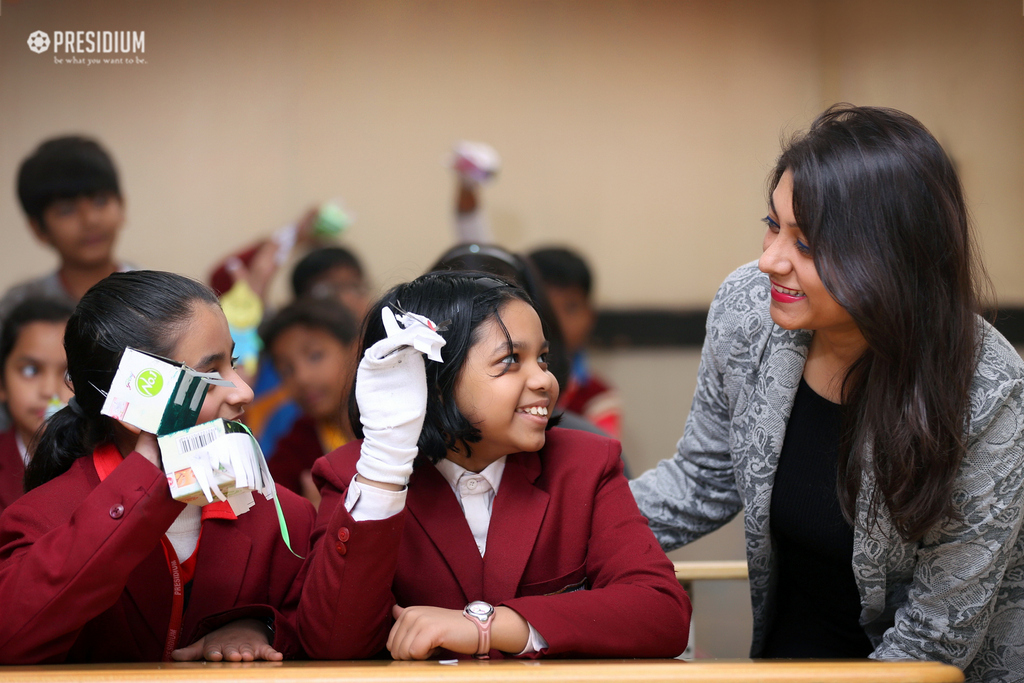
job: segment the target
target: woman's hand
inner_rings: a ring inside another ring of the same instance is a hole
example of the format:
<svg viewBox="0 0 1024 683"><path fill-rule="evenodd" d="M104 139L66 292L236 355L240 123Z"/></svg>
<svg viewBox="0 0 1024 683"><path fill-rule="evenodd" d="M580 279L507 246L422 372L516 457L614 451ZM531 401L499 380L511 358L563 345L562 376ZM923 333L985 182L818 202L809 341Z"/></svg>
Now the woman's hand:
<svg viewBox="0 0 1024 683"><path fill-rule="evenodd" d="M269 644L269 630L263 622L253 619L245 619L232 622L210 633L188 646L172 651L172 659L179 661L192 661L202 659L210 661L252 661L257 660L280 661L284 656Z"/></svg>
<svg viewBox="0 0 1024 683"><path fill-rule="evenodd" d="M479 642L479 631L476 625L463 615L462 610L453 610L427 606L416 606L405 608L395 605L392 610L396 622L392 628L386 646L395 660L428 659L440 648L462 654L476 654ZM499 606L495 610L491 628L491 648L504 652L520 653L526 648L530 635L529 623L520 615L509 607Z"/></svg>
<svg viewBox="0 0 1024 683"><path fill-rule="evenodd" d="M392 612L396 622L392 628L386 646L395 660L421 660L430 658L438 648L444 648L453 652L465 654L476 654L478 643L478 630L460 611L426 606L417 606L405 608L395 605Z"/></svg>

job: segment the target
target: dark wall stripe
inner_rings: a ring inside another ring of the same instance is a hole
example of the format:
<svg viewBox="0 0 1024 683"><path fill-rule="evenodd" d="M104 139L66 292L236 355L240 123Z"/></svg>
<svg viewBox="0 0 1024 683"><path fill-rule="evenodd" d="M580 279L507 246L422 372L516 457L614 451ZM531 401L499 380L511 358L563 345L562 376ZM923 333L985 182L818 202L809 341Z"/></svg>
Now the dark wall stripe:
<svg viewBox="0 0 1024 683"><path fill-rule="evenodd" d="M683 310L607 310L599 311L592 339L592 346L599 348L639 348L698 347L703 344L707 309ZM1013 345L1024 346L1024 308L1004 308L999 310L994 321L996 327ZM986 318L992 322L993 317L990 313Z"/></svg>

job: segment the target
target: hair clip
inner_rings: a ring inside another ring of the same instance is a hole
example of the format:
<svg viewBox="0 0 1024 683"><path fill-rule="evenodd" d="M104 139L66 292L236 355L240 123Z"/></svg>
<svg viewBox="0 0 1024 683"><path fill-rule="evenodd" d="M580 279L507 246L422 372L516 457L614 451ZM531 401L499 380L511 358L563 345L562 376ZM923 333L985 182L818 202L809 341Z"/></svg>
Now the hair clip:
<svg viewBox="0 0 1024 683"><path fill-rule="evenodd" d="M400 302L396 300L391 306L400 315L395 317L401 325L403 329L408 329L412 321L418 322L434 332L442 332L447 330L451 323L451 319L444 320L439 323L434 322L424 316L406 311L402 306Z"/></svg>
<svg viewBox="0 0 1024 683"><path fill-rule="evenodd" d="M437 332L437 327L431 320L421 315L402 311L397 317L388 305L384 305L381 310L382 322L388 339L400 342L406 341L397 345L385 356L411 346L423 353L431 360L438 362L443 362L440 351L446 342ZM401 311L400 304L394 307Z"/></svg>

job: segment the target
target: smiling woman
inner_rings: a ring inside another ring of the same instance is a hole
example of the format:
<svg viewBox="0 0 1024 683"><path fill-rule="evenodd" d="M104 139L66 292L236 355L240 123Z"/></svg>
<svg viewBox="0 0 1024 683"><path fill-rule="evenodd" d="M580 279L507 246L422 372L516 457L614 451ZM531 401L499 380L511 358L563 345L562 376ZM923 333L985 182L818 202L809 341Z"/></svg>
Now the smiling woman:
<svg viewBox="0 0 1024 683"><path fill-rule="evenodd" d="M760 262L741 267L726 280L712 304L694 403L676 456L632 482L632 491L664 549L675 548L708 533L744 511L754 621L752 657L871 657L879 659L938 659L964 668L968 681L1015 680L1024 666L1019 616L1024 608L1024 414L1024 363L1011 345L978 316L978 288L985 278L975 263L967 209L953 163L920 122L896 110L836 105L784 149L771 176L767 227Z"/></svg>

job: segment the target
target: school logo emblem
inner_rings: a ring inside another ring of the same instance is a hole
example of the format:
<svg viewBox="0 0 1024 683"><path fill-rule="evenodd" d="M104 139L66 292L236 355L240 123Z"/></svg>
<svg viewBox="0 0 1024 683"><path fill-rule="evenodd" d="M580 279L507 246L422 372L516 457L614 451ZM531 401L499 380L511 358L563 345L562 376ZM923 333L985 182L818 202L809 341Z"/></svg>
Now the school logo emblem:
<svg viewBox="0 0 1024 683"><path fill-rule="evenodd" d="M42 31L35 31L29 36L27 41L29 48L38 54L46 51L49 47L51 42L48 34Z"/></svg>
<svg viewBox="0 0 1024 683"><path fill-rule="evenodd" d="M146 369L139 373L136 384L136 387L140 394L147 397L153 397L160 393L163 386L163 378L155 369Z"/></svg>

